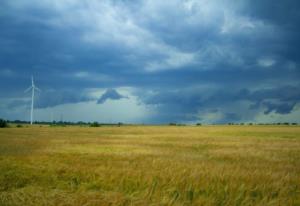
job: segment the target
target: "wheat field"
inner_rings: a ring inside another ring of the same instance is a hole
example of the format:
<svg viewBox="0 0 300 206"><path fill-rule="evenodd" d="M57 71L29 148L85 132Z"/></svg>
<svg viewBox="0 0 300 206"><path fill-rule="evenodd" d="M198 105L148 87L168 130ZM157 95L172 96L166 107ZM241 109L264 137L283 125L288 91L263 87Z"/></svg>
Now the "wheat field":
<svg viewBox="0 0 300 206"><path fill-rule="evenodd" d="M111 205L214 205L241 205L245 206L256 205L266 206L271 205L300 205L300 126L191 126L137 126L103 127L95 128L74 126L64 127L34 126L19 128L8 128L0 129L0 206L13 205L27 206L36 205L54 206Z"/></svg>

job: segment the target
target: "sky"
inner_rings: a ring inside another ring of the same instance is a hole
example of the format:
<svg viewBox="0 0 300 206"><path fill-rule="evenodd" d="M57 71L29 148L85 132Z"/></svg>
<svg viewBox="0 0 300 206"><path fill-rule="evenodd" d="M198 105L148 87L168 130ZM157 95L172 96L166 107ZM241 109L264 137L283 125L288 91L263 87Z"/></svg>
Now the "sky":
<svg viewBox="0 0 300 206"><path fill-rule="evenodd" d="M296 0L275 1L267 0L173 0L168 1L154 0L0 0L0 118L12 120L30 120L31 93L23 93L31 84L31 75L41 92L36 92L35 101L34 119L41 121L88 121L156 124L173 122L178 123L192 123L214 124L246 122L264 123L283 122L300 122L300 2Z"/></svg>

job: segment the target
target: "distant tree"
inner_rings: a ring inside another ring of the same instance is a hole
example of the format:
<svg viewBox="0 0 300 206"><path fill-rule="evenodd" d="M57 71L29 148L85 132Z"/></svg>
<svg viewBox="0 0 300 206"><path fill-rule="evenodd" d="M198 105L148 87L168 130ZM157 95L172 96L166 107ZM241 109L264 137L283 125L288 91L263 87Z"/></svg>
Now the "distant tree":
<svg viewBox="0 0 300 206"><path fill-rule="evenodd" d="M294 122L293 124L292 122L292 125L296 125L298 124Z"/></svg>
<svg viewBox="0 0 300 206"><path fill-rule="evenodd" d="M18 125L15 127L20 128L22 128L24 126L20 124L16 124Z"/></svg>
<svg viewBox="0 0 300 206"><path fill-rule="evenodd" d="M172 122L168 124L171 126L176 126L178 124L174 123L172 123Z"/></svg>
<svg viewBox="0 0 300 206"><path fill-rule="evenodd" d="M178 126L186 126L186 124L175 124Z"/></svg>
<svg viewBox="0 0 300 206"><path fill-rule="evenodd" d="M85 125L86 123L82 121L79 121L75 124L80 125Z"/></svg>
<svg viewBox="0 0 300 206"><path fill-rule="evenodd" d="M288 122L286 122L282 124L286 125L290 125L289 124Z"/></svg>
<svg viewBox="0 0 300 206"><path fill-rule="evenodd" d="M6 121L2 119L0 119L0 128L4 128L9 126L8 125Z"/></svg>
<svg viewBox="0 0 300 206"><path fill-rule="evenodd" d="M202 126L202 124L201 123L197 123L196 126Z"/></svg>
<svg viewBox="0 0 300 206"><path fill-rule="evenodd" d="M100 127L100 124L98 122L94 122L90 124L90 127Z"/></svg>

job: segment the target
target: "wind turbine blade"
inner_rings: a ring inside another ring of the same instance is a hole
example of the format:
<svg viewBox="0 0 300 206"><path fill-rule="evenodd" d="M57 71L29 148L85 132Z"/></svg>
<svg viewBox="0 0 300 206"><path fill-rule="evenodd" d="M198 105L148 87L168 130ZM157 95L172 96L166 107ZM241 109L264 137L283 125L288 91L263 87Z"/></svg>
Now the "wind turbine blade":
<svg viewBox="0 0 300 206"><path fill-rule="evenodd" d="M37 87L34 87L34 89L35 89L40 92L42 91Z"/></svg>
<svg viewBox="0 0 300 206"><path fill-rule="evenodd" d="M24 93L26 93L32 89L32 86L31 86L25 90Z"/></svg>

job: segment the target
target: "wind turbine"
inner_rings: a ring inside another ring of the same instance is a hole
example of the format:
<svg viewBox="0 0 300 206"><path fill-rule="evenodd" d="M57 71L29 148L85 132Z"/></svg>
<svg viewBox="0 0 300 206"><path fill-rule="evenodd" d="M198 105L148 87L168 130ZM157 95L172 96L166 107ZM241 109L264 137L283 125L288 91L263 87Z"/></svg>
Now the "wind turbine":
<svg viewBox="0 0 300 206"><path fill-rule="evenodd" d="M34 85L33 75L31 79L32 80L32 84L29 88L24 91L25 93L30 91L31 89L32 93L31 106L31 114L30 123L32 126L33 122L33 118L34 102L34 98L35 90L40 91L42 91Z"/></svg>

